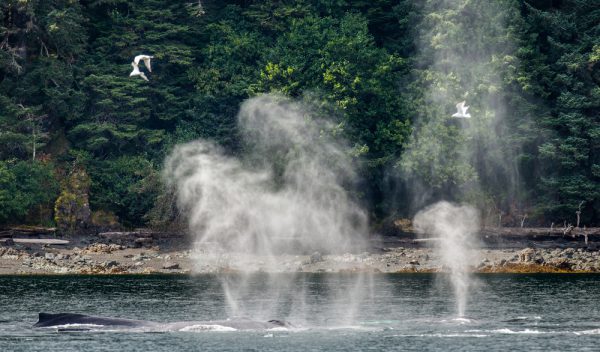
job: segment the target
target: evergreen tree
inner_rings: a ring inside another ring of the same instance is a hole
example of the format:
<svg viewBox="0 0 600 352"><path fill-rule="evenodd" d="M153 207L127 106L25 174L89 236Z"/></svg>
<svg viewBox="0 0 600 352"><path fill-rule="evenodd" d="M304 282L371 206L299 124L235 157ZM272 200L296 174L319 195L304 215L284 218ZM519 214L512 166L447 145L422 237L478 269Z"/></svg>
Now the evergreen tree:
<svg viewBox="0 0 600 352"><path fill-rule="evenodd" d="M600 145L600 87L599 62L598 55L600 44L600 9L595 1L569 0L554 4L532 2L522 7L528 25L525 33L528 41L524 43L523 57L529 64L522 74L523 88L530 97L543 105L543 113L537 118L545 136L539 148L539 174L541 181L537 188L539 196L537 202L540 213L553 220L575 223L575 213L582 201L582 223L597 223L600 218Z"/></svg>
<svg viewBox="0 0 600 352"><path fill-rule="evenodd" d="M244 153L235 122L240 103L251 96L273 92L308 101L316 110L335 119L364 180L360 193L375 218L410 213L411 193L421 192L428 201L442 197L478 203L479 208L527 215L538 223L575 222L575 212L582 203L582 224L597 225L600 220L600 120L600 40L600 10L596 1L485 0L372 0L226 1L100 0L4 0L0 8L0 223L28 222L51 223L54 198L75 165L90 177L90 203L92 210L115 215L128 227L173 220L172 195L163 191L159 176L162 160L175 144L201 138L213 140L231 154ZM129 75L134 55L154 55L150 82ZM473 118L464 124L450 118L456 102L466 100ZM389 197L397 189L399 198Z"/></svg>

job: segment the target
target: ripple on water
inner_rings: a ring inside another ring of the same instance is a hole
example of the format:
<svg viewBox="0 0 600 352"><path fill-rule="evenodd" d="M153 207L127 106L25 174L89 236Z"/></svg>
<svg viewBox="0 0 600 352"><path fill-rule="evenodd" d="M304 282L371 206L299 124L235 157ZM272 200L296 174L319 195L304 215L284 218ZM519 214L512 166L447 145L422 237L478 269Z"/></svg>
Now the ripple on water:
<svg viewBox="0 0 600 352"><path fill-rule="evenodd" d="M480 277L481 285L470 299L466 318L453 318L454 304L450 292L437 284L434 276L422 275L374 276L374 297L361 306L354 323L337 323L334 312L343 313L335 295L327 296L327 288L319 285L320 280L312 280L305 296L316 299L306 301L301 313L290 311L288 301L281 301L281 309L260 319L285 318L296 313L297 319L286 319L300 327L284 331L233 331L229 328L204 324L177 331L154 329L153 334L143 330L109 330L98 326L87 332L63 332L32 328L40 311L58 312L63 311L161 322L222 320L227 317L222 291L218 280L207 276L193 277L136 276L106 277L0 277L0 302L10 302L2 307L0 326L0 351L43 351L48 352L81 351L92 352L109 350L174 352L192 350L309 351L325 350L333 352L376 350L436 351L467 350L492 352L512 350L597 351L600 332L600 311L593 297L600 297L600 275L501 275ZM249 298L258 302L282 299L280 293L258 292ZM572 293L586 291L585 300Z"/></svg>
<svg viewBox="0 0 600 352"><path fill-rule="evenodd" d="M202 324L195 324L197 325L192 325L179 329L180 332L204 332L208 331L221 332L230 332L237 331L237 329L230 327L220 325Z"/></svg>

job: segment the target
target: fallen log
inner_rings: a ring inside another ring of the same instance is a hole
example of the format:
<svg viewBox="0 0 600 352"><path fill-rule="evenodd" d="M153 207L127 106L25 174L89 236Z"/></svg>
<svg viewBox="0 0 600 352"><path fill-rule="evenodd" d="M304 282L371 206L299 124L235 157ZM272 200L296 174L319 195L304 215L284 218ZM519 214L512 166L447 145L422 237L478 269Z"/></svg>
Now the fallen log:
<svg viewBox="0 0 600 352"><path fill-rule="evenodd" d="M12 238L10 240L12 243L25 244L57 245L66 245L70 243L68 240L50 239L42 239L22 238ZM0 242L4 242L8 241L10 239L1 239Z"/></svg>
<svg viewBox="0 0 600 352"><path fill-rule="evenodd" d="M106 239L125 239L148 238L159 239L180 238L184 236L184 234L180 233L145 231L124 231L118 232L114 231L112 232L102 232L97 235L100 237Z"/></svg>
<svg viewBox="0 0 600 352"><path fill-rule="evenodd" d="M57 229L52 227L53 228L47 227L35 226L19 225L21 226L16 226L4 228L0 229L0 237L26 236L49 235L54 235Z"/></svg>
<svg viewBox="0 0 600 352"><path fill-rule="evenodd" d="M573 227L566 231L562 228L523 228L487 227L480 230L481 237L486 239L495 238L507 240L532 240L536 241L555 240L561 239L567 241L583 241L587 238L588 241L600 241L600 228L579 228Z"/></svg>
<svg viewBox="0 0 600 352"><path fill-rule="evenodd" d="M570 232L565 233L565 228L543 228L539 227L533 228L507 227L486 227L480 229L477 236L482 245L492 248L510 247L549 246L559 246L589 248L596 248L600 249L600 227L588 228L572 228ZM404 229L403 231L394 235L373 235L371 241L375 247L380 248L404 246L404 247L432 245L440 240L439 235L431 234L417 234L413 229Z"/></svg>

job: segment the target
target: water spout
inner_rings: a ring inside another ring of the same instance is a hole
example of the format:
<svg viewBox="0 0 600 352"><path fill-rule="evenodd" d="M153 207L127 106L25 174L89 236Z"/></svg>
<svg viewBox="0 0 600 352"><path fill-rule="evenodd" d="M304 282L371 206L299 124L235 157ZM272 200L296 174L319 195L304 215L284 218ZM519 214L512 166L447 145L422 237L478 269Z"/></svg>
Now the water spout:
<svg viewBox="0 0 600 352"><path fill-rule="evenodd" d="M449 271L449 280L453 287L458 317L464 317L470 288L472 287L471 267L477 260L475 252L477 245L476 235L479 228L479 216L477 210L467 205L458 205L443 201L434 204L418 212L414 219L415 230L420 234L438 237L439 241L433 241L436 250L441 260L441 265Z"/></svg>
<svg viewBox="0 0 600 352"><path fill-rule="evenodd" d="M230 155L210 141L200 140L177 146L166 161L165 180L177 189L178 207L188 216L190 231L196 238L197 267L225 268L240 274L235 280L229 278L222 283L231 314L253 314L257 311L264 313L274 307L255 307L248 313L248 302L243 301L250 290L248 276L256 272L274 273L288 271L281 259L284 255L290 256L314 253L342 253L364 248L366 242L363 236L367 233L367 217L365 212L352 198L347 190L354 184L356 176L345 142L335 138L331 132L334 124L314 114L306 106L279 96L267 95L250 99L242 105L238 118L238 125L242 136L243 152L235 156ZM289 295L293 274L270 276L265 280L263 289L277 301L279 295ZM304 300L300 291L286 298L301 305ZM363 297L355 292L345 292L352 297ZM363 290L367 288L357 286L356 290Z"/></svg>

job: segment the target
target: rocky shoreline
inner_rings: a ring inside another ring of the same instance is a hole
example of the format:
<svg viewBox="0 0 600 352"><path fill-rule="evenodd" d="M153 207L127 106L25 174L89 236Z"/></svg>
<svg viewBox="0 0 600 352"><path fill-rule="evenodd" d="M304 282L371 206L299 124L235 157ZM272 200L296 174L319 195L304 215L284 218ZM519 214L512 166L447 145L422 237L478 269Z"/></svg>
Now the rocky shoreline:
<svg viewBox="0 0 600 352"><path fill-rule="evenodd" d="M102 274L207 274L227 272L231 273L249 271L292 273L296 272L313 273L341 273L362 272L385 273L414 273L445 272L439 257L433 249L414 242L398 242L395 246L377 247L361 253L323 254L316 252L309 254L285 254L272 259L255 256L251 257L230 254L215 261L208 260L210 251L201 249L189 250L192 246L182 237L140 232L108 233L73 241L40 240L21 243L17 240L0 241L0 275ZM569 246L561 248L537 248L485 248L471 251L473 272L486 273L593 273L600 272L600 251L594 246L585 247Z"/></svg>

